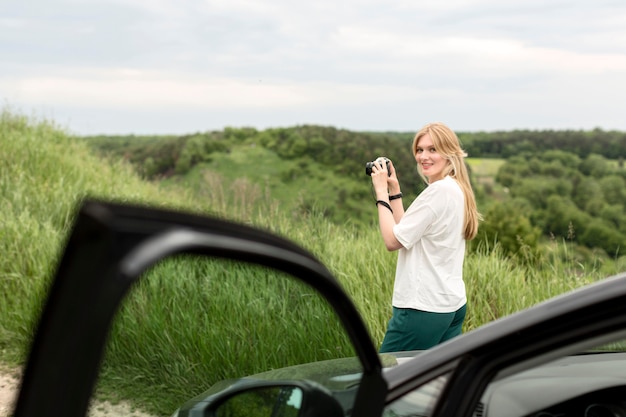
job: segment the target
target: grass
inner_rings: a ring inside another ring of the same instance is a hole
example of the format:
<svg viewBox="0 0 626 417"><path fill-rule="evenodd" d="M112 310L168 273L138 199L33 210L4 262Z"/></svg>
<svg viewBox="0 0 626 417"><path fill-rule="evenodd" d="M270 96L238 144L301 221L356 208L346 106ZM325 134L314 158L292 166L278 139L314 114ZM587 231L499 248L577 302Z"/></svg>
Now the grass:
<svg viewBox="0 0 626 417"><path fill-rule="evenodd" d="M500 158L473 158L469 157L465 159L468 165L469 165L473 175L479 178L494 178L498 171L500 167L504 164L505 160Z"/></svg>
<svg viewBox="0 0 626 417"><path fill-rule="evenodd" d="M505 198L507 190L494 181L500 167L505 163L505 160L500 158L466 158L466 161L470 169L477 195L484 194L488 195L490 201L499 201Z"/></svg>
<svg viewBox="0 0 626 417"><path fill-rule="evenodd" d="M292 210L270 196L259 183L235 177L237 172L244 169L236 154L222 162L231 164L232 177L227 180L206 170L197 170L193 193L183 184L169 184L165 187L141 180L125 163L98 159L81 142L50 122L17 115L5 109L0 118L0 251L0 361L13 366L23 363L37 317L71 222L74 208L83 197L92 196L222 216L270 230L296 242L316 255L335 275L359 308L375 343L381 342L389 316L396 255L385 251L377 227L332 224L313 206L308 210ZM180 256L164 262L149 271L129 295L114 323L98 390L100 397L126 400L157 415L168 415L183 401L199 393L218 380L314 360L353 356L352 349L328 306L307 288L263 269ZM568 262L567 247L559 243L551 243L555 255L549 268L531 269L501 255L497 245L481 247L467 256L465 274L470 304L466 325L466 331L602 277L599 267L581 268ZM244 168L272 182L281 176L265 165ZM478 175L487 175L496 169L494 161L484 165L474 162Z"/></svg>
<svg viewBox="0 0 626 417"><path fill-rule="evenodd" d="M266 269L213 260L209 261L193 257L183 257L164 262L142 279L127 301L115 325L107 355L107 376L116 381L115 385L133 391L139 382L146 396L162 402L153 405L156 410L173 410L173 406L200 392L218 380L242 376L273 368L293 365L309 361L351 356L355 355L345 336L339 331L339 325L328 307L312 290ZM169 396L163 396L163 391L168 392Z"/></svg>

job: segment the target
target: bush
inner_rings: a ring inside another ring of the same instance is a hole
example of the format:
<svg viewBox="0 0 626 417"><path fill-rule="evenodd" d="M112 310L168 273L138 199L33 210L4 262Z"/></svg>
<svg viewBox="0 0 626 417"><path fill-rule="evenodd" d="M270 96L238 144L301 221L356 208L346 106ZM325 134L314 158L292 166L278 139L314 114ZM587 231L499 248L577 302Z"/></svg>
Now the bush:
<svg viewBox="0 0 626 417"><path fill-rule="evenodd" d="M476 241L486 243L497 242L504 255L517 257L521 259L529 260L534 258L537 251L539 239L541 232L538 228L532 226L530 220L522 213L531 211L530 204L525 200L519 198L498 204L493 205L484 215L485 220L479 227L479 233Z"/></svg>

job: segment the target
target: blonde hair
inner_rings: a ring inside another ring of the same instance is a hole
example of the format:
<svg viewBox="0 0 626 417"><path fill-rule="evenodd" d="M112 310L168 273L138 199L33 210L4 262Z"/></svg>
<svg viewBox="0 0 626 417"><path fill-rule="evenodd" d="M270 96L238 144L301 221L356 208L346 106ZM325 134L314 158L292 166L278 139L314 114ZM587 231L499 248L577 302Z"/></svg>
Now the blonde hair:
<svg viewBox="0 0 626 417"><path fill-rule="evenodd" d="M467 155L461 147L457 135L448 127L442 123L437 122L435 123L430 123L421 128L415 135L412 146L412 152L415 157L419 140L428 133L434 145L435 150L449 162L443 172L443 176L449 176L456 180L460 187L464 195L465 206L464 209L464 239L470 240L474 238L478 231L478 225L482 217L478 211L474 194L471 184L469 174L464 159ZM418 172L425 182L429 182L423 174L418 163Z"/></svg>

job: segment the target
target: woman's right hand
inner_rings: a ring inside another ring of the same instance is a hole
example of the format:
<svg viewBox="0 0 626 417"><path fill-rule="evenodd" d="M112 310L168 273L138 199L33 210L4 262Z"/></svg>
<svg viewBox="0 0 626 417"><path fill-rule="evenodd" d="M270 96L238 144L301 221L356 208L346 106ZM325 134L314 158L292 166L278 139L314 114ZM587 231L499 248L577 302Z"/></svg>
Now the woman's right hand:
<svg viewBox="0 0 626 417"><path fill-rule="evenodd" d="M400 187L399 182L395 168L392 161L390 159L389 168L389 172L390 174L387 179L387 182L389 194L395 194L400 193Z"/></svg>

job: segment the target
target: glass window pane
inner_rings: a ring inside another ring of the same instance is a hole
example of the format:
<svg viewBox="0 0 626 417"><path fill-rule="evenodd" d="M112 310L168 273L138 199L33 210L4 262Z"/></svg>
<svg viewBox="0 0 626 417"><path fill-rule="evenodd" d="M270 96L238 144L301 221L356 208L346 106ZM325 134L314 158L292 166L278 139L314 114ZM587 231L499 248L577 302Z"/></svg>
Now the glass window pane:
<svg viewBox="0 0 626 417"><path fill-rule="evenodd" d="M449 373L434 379L405 395L387 406L384 411L384 417L414 417L419 416L427 417L432 415L435 406L442 392L449 377Z"/></svg>
<svg viewBox="0 0 626 417"><path fill-rule="evenodd" d="M571 354L543 364L514 372L504 370L500 373L507 376L497 378L488 386L481 399L480 407L484 409L485 415L503 417L558 416L578 415L583 417L608 416L626 416L626 352L623 348L626 344L623 340L610 343L606 343Z"/></svg>

